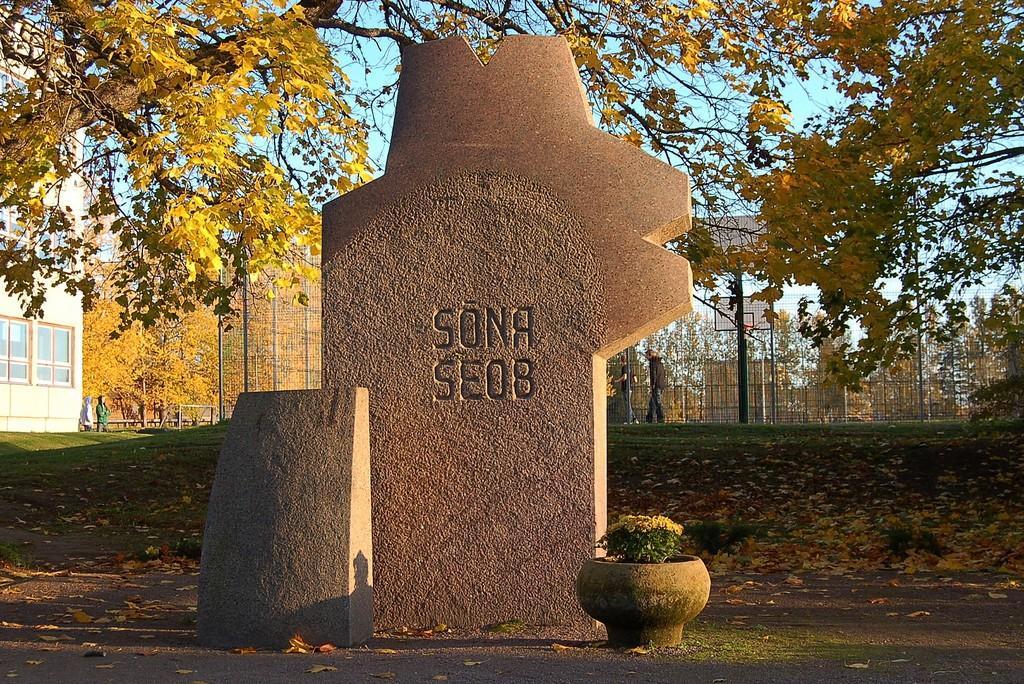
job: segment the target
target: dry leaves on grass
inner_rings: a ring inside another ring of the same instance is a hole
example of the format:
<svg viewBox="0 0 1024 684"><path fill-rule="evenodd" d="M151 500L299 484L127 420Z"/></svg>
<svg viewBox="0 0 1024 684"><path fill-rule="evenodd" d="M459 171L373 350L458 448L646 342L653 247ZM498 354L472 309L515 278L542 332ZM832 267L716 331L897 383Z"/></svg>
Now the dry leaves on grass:
<svg viewBox="0 0 1024 684"><path fill-rule="evenodd" d="M923 427L917 432L850 426L812 437L798 431L757 434L708 431L707 435L652 431L648 434L609 435L609 518L624 512L655 512L688 522L687 551L699 552L713 572L779 572L900 570L909 574L924 571L995 570L1024 573L1024 506L1018 494L1024 486L1024 432L991 430L979 434L967 428L957 437ZM745 527L746 535L729 537L729 533ZM717 537L711 533L714 524L723 528Z"/></svg>

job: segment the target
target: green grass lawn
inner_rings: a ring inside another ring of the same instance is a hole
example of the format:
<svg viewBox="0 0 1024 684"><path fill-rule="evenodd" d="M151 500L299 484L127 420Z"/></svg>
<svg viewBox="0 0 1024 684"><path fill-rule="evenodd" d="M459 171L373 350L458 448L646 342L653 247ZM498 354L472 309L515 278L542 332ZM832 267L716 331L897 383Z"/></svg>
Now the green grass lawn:
<svg viewBox="0 0 1024 684"><path fill-rule="evenodd" d="M729 531L741 527L753 536L727 544L712 558L704 541L690 540L691 551L701 551L719 569L782 570L891 567L994 568L1015 571L1024 570L1024 495L1024 425L951 423L862 424L759 426L681 424L612 426L609 431L609 517L622 512L665 513L726 543ZM132 433L0 434L0 519L8 525L53 534L79 530L108 538L127 553L200 535L224 427L216 426L150 435ZM893 529L904 545L893 553Z"/></svg>
<svg viewBox="0 0 1024 684"><path fill-rule="evenodd" d="M144 436L134 432L102 432L54 433L32 433L0 432L0 458L27 452L50 451L55 451L93 445L108 445L112 443Z"/></svg>
<svg viewBox="0 0 1024 684"><path fill-rule="evenodd" d="M149 435L128 432L37 435L1 433L0 443L0 520L21 520L24 528L53 534L85 530L116 542L125 553L134 553L151 545L170 544L201 533L217 456L225 431L222 425Z"/></svg>

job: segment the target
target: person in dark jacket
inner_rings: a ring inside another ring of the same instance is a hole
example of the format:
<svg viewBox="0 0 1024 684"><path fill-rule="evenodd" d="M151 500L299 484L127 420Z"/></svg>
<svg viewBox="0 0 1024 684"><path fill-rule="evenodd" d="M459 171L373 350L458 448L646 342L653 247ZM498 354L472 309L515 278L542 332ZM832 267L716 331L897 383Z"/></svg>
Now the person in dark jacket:
<svg viewBox="0 0 1024 684"><path fill-rule="evenodd" d="M650 348L644 352L649 362L650 397L646 419L646 423L654 423L656 418L658 423L665 423L665 417L661 399L661 395L667 384L667 377L663 362L658 352Z"/></svg>
<svg viewBox="0 0 1024 684"><path fill-rule="evenodd" d="M632 383L636 381L635 377L632 373L629 365L627 352L622 352L619 357L620 367L620 372L615 381L619 386L624 403L625 415L624 424L632 424L635 420L631 400L631 393Z"/></svg>

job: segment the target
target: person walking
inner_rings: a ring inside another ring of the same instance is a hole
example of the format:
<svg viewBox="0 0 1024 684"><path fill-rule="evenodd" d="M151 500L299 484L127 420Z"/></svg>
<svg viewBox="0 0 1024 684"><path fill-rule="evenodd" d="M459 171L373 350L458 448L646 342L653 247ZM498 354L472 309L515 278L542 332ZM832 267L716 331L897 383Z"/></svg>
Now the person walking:
<svg viewBox="0 0 1024 684"><path fill-rule="evenodd" d="M644 353L649 362L650 397L646 419L646 423L654 423L656 418L658 423L664 423L665 419L661 395L667 384L667 378L665 368L659 353L649 347Z"/></svg>
<svg viewBox="0 0 1024 684"><path fill-rule="evenodd" d="M80 415L80 425L84 431L92 431L93 426L92 413L92 398L89 396L84 397L83 406Z"/></svg>
<svg viewBox="0 0 1024 684"><path fill-rule="evenodd" d="M635 422L635 418L631 401L631 387L636 378L631 372L629 364L628 352L622 352L619 357L620 365L620 371L619 375L615 380L619 385L624 404L625 414L624 424L631 424Z"/></svg>
<svg viewBox="0 0 1024 684"><path fill-rule="evenodd" d="M110 412L109 406L105 403L103 395L99 395L96 408L97 430L101 432L109 432L108 427Z"/></svg>

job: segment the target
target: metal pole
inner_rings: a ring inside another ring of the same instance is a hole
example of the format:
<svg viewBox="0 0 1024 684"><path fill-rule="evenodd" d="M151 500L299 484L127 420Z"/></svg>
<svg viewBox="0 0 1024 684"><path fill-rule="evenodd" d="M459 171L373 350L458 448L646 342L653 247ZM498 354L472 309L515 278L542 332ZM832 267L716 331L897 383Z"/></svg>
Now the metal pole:
<svg viewBox="0 0 1024 684"><path fill-rule="evenodd" d="M248 275L246 274L243 279L242 294L243 292L242 312L243 324L242 322L243 362L243 392L250 392L249 371L249 309L248 305L249 291L249 286Z"/></svg>
<svg viewBox="0 0 1024 684"><path fill-rule="evenodd" d="M763 424L767 423L767 409L765 361L764 351L762 346L762 352L760 362L759 382L760 392L760 396L758 422Z"/></svg>
<svg viewBox="0 0 1024 684"><path fill-rule="evenodd" d="M926 421L926 416L924 386L923 363L922 336L920 322L917 329L917 365L918 385L919 421Z"/></svg>
<svg viewBox="0 0 1024 684"><path fill-rule="evenodd" d="M218 339L217 343L218 347L218 421L224 420L225 409L224 396L224 357L223 334L223 316L218 313ZM220 281L223 286L224 283L224 270L220 271ZM212 410L211 408L211 425L212 423Z"/></svg>
<svg viewBox="0 0 1024 684"><path fill-rule="evenodd" d="M770 308L771 316L769 332L770 348L771 397L771 420L772 424L776 424L778 420L777 391L777 377L776 354L774 327L774 304L770 304Z"/></svg>
<svg viewBox="0 0 1024 684"><path fill-rule="evenodd" d="M307 295L305 304L303 307L303 340L304 348L305 388L310 390L312 375L309 332L309 309L310 303L308 282L303 281L303 290Z"/></svg>
<svg viewBox="0 0 1024 684"><path fill-rule="evenodd" d="M744 424L749 423L749 403L748 390L749 380L747 364L747 342L746 338L743 283L743 276L741 271L737 271L735 275L736 315L738 364L738 402L739 423Z"/></svg>
<svg viewBox="0 0 1024 684"><path fill-rule="evenodd" d="M275 291L275 295L271 301L271 312L272 316L271 327L271 351L272 373L272 384L274 391L279 390L279 366L280 360L278 356L277 333L277 299Z"/></svg>
<svg viewBox="0 0 1024 684"><path fill-rule="evenodd" d="M625 393L629 400L629 405L626 412L626 418L635 423L636 418L634 410L633 393L633 386L632 379L635 373L638 373L639 368L634 366L638 364L636 354L635 346L631 346L626 348L626 364L627 370L626 375L623 381L625 386Z"/></svg>
<svg viewBox="0 0 1024 684"><path fill-rule="evenodd" d="M916 297L916 307L918 316L917 327L917 358L919 413L919 418L922 422L926 420L923 371L922 326L922 313L920 295L920 290L918 289ZM918 233L914 256L915 262L915 271L917 276L918 288L920 281L920 237ZM920 231L920 225L915 223L915 229ZM914 204L916 210L916 201Z"/></svg>
<svg viewBox="0 0 1024 684"><path fill-rule="evenodd" d="M218 339L217 343L218 347L218 421L224 420L225 409L224 394L224 358L223 335L223 320L222 316L218 315Z"/></svg>

